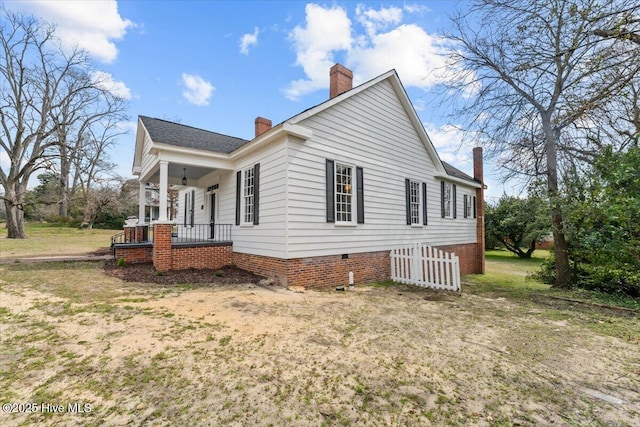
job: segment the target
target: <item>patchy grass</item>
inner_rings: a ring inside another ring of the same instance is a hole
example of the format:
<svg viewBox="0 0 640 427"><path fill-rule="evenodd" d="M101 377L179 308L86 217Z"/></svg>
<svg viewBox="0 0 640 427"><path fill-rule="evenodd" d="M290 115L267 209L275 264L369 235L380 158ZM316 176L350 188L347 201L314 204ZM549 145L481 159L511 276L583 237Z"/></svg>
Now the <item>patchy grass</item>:
<svg viewBox="0 0 640 427"><path fill-rule="evenodd" d="M0 258L21 258L35 256L60 255L76 255L90 253L110 246L110 237L118 232L118 230L102 230L98 229L84 230L64 224L28 223L24 226L28 239L7 239L4 227L0 229L3 233L0 239ZM61 253L61 248L64 248L64 253Z"/></svg>
<svg viewBox="0 0 640 427"><path fill-rule="evenodd" d="M173 285L123 281L107 275L97 263L13 264L0 266L0 401L90 404L91 413L0 413L1 425L338 425L552 425L633 426L640 417L640 323L637 316L568 305L547 298L549 290L545 285L526 281L516 260L488 259L488 277L466 276L462 295L387 283L376 286L356 286L356 292L295 292L246 284L222 285L211 283ZM500 263L506 263L519 273L509 273Z"/></svg>

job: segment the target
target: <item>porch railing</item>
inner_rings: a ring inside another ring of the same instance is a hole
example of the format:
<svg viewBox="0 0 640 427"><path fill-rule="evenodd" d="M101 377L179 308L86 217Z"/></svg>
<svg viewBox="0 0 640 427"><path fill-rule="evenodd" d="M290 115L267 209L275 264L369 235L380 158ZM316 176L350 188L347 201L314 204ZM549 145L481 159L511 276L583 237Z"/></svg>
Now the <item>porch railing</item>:
<svg viewBox="0 0 640 427"><path fill-rule="evenodd" d="M216 224L210 223L208 224L199 224L187 225L179 224L173 227L172 241L175 243L192 243L218 241L231 241L231 234L232 224Z"/></svg>
<svg viewBox="0 0 640 427"><path fill-rule="evenodd" d="M232 224L198 224L188 225L178 224L173 226L172 231L172 243L195 243L202 242L231 241L231 234ZM149 243L153 242L153 225L148 225L143 230L136 232L121 232L111 237L111 246L118 244Z"/></svg>

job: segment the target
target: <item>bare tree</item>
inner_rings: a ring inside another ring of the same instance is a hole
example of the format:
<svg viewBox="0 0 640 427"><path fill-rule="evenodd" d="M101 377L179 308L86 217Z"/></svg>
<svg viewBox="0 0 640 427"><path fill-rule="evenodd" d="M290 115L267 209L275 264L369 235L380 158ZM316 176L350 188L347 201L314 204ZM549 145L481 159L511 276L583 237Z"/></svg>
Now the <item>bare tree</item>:
<svg viewBox="0 0 640 427"><path fill-rule="evenodd" d="M119 126L121 118L118 114L111 114L102 118L100 122L89 127L83 135L78 137L81 142L77 144L72 160L74 169L73 188L79 189L84 209L82 223L90 223L90 216L89 199L92 194L92 186L99 181L101 176L110 176L115 167L114 163L109 162L106 153L107 149L112 146L117 138L125 133Z"/></svg>
<svg viewBox="0 0 640 427"><path fill-rule="evenodd" d="M66 160L68 152L60 153L57 149L65 144L68 132L87 118L87 112L95 115L95 110L84 108L93 104L96 93L104 95L99 85L90 76L91 65L85 53L79 49L63 50L54 36L54 27L30 17L12 13L0 7L0 135L0 147L6 152L10 162L10 166L0 166L0 178L4 191L2 198L6 207L8 238L25 238L24 225L24 200L29 179L36 170L44 168L51 169L61 154Z"/></svg>
<svg viewBox="0 0 640 427"><path fill-rule="evenodd" d="M461 93L457 113L469 118L469 129L478 133L486 141L490 152L497 155L502 164L510 166L511 172L544 179L551 204L550 212L556 260L556 286L565 286L570 282L571 276L559 194L563 159L575 157L574 124L595 109L606 104L628 86L640 68L639 47L618 38L604 39L593 33L600 23L595 17L616 17L619 13L638 14L640 5L630 8L618 0L477 0L467 12L453 17L454 30L447 36L456 46L452 59L452 68L458 72L448 87Z"/></svg>
<svg viewBox="0 0 640 427"><path fill-rule="evenodd" d="M91 229L100 215L106 212L110 212L115 215L120 214L130 203L128 196L121 191L123 182L119 179L110 179L103 179L97 180L97 184L94 188L90 188L86 195L86 202L84 214L84 219L87 221L83 223L84 227Z"/></svg>
<svg viewBox="0 0 640 427"><path fill-rule="evenodd" d="M100 162L107 156L106 149L114 144L116 137L122 134L117 125L126 118L125 113L127 106L126 101L110 92L102 74L95 73L79 75L66 88L68 92L73 92L78 87L90 87L92 90L84 90L80 96L67 96L67 102L61 105L58 111L51 111L50 118L57 128L57 142L54 155L59 169L58 202L60 217L68 217L68 205L78 188L79 178L83 178L83 185L90 186L100 168L91 164ZM81 176L87 172L90 176Z"/></svg>

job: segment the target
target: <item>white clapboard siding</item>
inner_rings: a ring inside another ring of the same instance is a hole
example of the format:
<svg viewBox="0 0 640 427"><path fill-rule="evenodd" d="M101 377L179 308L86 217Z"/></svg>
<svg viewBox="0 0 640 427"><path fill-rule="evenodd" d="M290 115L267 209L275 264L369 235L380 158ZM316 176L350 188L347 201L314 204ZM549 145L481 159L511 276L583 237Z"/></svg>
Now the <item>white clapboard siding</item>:
<svg viewBox="0 0 640 427"><path fill-rule="evenodd" d="M458 184L457 219L441 219L440 180L435 178L436 168L389 81L384 81L327 109L303 120L299 124L313 130L313 138L304 142L288 142L288 234L287 257L292 258L346 253L388 250L396 245L426 240L434 245L476 243L476 221L472 218L464 219L462 194L475 192L474 188ZM365 224L345 227L326 222L325 159L363 167L364 173ZM419 227L406 226L405 178L427 183L428 225Z"/></svg>
<svg viewBox="0 0 640 427"><path fill-rule="evenodd" d="M390 251L391 273L391 279L396 282L424 287L456 291L460 291L460 273L459 258L452 253L446 252L425 244L417 243L396 248Z"/></svg>

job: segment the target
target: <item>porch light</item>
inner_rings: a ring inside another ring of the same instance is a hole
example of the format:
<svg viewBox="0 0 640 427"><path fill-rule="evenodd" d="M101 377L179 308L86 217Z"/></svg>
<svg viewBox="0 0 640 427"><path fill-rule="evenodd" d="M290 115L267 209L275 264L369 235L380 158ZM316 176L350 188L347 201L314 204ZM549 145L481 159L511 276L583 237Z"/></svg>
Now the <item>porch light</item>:
<svg viewBox="0 0 640 427"><path fill-rule="evenodd" d="M182 185L185 186L187 185L186 170L186 168L183 168L183 172Z"/></svg>

